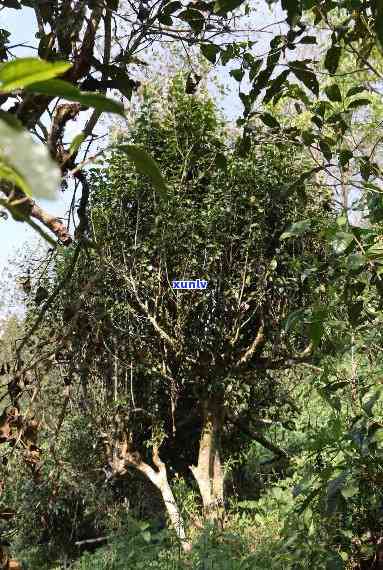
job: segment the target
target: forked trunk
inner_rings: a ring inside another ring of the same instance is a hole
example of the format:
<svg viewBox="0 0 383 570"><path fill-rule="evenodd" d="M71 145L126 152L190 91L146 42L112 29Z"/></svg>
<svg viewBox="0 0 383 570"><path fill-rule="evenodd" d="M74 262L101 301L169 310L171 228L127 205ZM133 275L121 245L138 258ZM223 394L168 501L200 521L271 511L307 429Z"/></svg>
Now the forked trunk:
<svg viewBox="0 0 383 570"><path fill-rule="evenodd" d="M203 422L200 440L197 466L189 466L198 485L203 503L204 519L213 522L221 527L223 526L224 514L224 475L221 460L221 442L223 422L224 417L223 406L220 402L210 400L204 404L203 415Z"/></svg>
<svg viewBox="0 0 383 570"><path fill-rule="evenodd" d="M191 543L187 540L184 523L169 483L168 480L166 467L160 458L158 448L153 448L153 462L157 470L142 460L139 453L130 451L127 437L119 446L117 453L111 454L109 451L109 463L112 469L113 475L125 475L127 466L132 466L142 473L154 484L161 494L171 523L184 551L188 553L191 549Z"/></svg>

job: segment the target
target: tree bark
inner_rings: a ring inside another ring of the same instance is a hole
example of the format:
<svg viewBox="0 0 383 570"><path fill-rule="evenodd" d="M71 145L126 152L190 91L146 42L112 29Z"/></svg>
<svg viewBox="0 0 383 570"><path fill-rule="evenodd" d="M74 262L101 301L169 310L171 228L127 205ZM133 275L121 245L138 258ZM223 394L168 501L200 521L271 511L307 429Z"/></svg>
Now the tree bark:
<svg viewBox="0 0 383 570"><path fill-rule="evenodd" d="M156 487L161 493L165 506L167 512L173 528L180 542L184 552L190 552L192 547L186 536L185 527L183 519L168 481L166 467L160 458L158 448L153 448L153 462L157 470L152 467L141 459L139 453L129 451L129 444L125 441L120 447L119 453L114 455L110 464L114 475L122 475L126 473L126 467L131 466L145 475Z"/></svg>
<svg viewBox="0 0 383 570"><path fill-rule="evenodd" d="M224 413L223 404L219 401L208 400L204 403L203 410L203 422L200 440L197 466L189 466L198 485L202 500L204 516L205 520L212 522L222 528L224 520L224 475L222 465L221 437L224 418Z"/></svg>

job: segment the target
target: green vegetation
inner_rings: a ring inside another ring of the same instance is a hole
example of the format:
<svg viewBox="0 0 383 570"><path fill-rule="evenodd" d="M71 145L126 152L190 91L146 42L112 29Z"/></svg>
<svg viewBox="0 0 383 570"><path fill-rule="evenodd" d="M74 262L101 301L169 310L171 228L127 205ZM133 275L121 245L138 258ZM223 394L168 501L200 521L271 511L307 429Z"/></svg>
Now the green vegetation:
<svg viewBox="0 0 383 570"><path fill-rule="evenodd" d="M383 366L382 117L381 102L383 11L375 0L284 0L267 3L285 9L287 19L281 28L249 29L262 8L239 0L208 2L49 2L6 0L6 10L34 8L38 57L17 58L7 30L0 30L0 206L17 221L30 224L51 247L18 263L25 313L2 319L0 345L0 569L85 570L137 569L254 570L362 570L383 568ZM233 128L209 94L211 71L229 65L229 75L237 86L244 112ZM68 222L47 213L33 200L54 197L58 187L72 193ZM174 42L173 69L158 72L147 48L153 44L162 58L166 41ZM95 148L97 123L109 112L118 122L100 137L103 146ZM171 282L199 278L209 282L205 290L177 290ZM265 49L237 34L262 33L272 34ZM69 123L90 109L86 120L69 142L66 137Z"/></svg>

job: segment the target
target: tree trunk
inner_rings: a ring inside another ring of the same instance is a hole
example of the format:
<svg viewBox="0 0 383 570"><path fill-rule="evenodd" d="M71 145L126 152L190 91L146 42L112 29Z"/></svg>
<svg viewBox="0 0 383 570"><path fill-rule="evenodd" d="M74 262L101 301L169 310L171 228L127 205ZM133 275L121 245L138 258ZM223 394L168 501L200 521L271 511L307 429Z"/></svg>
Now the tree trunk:
<svg viewBox="0 0 383 570"><path fill-rule="evenodd" d="M192 547L186 536L185 528L183 519L176 502L168 480L166 467L160 458L158 449L153 447L153 462L157 470L152 467L143 461L137 452L131 452L126 439L120 446L119 452L111 458L110 463L114 475L123 475L126 471L126 466L132 466L142 473L154 484L161 494L172 525L180 542L184 552L190 552Z"/></svg>
<svg viewBox="0 0 383 570"><path fill-rule="evenodd" d="M197 466L189 466L198 485L202 499L204 515L205 519L214 523L222 528L224 519L224 475L221 460L221 440L224 415L222 402L209 400L205 402L203 410L203 422L199 448L198 461Z"/></svg>

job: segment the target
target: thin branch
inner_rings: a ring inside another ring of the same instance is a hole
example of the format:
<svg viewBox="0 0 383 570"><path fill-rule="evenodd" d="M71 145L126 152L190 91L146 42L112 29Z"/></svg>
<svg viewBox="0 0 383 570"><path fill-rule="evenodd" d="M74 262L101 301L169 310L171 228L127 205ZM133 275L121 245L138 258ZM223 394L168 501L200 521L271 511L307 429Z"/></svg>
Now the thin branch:
<svg viewBox="0 0 383 570"><path fill-rule="evenodd" d="M252 431L240 420L236 418L232 417L227 417L228 421L233 425L237 426L241 431L259 443L264 447L272 452L279 457L289 458L289 454L283 449L279 447L271 442L261 434Z"/></svg>

